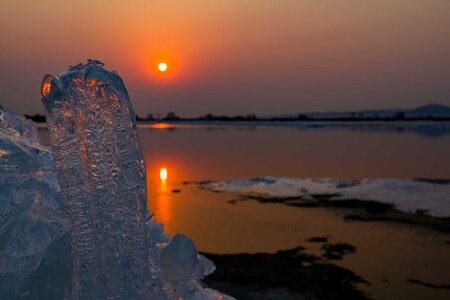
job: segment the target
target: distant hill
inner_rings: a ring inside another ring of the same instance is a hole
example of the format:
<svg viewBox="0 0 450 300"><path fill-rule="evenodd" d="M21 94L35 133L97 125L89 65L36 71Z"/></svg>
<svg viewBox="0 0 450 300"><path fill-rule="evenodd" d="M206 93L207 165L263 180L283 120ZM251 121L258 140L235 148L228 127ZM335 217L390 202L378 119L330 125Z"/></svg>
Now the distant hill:
<svg viewBox="0 0 450 300"><path fill-rule="evenodd" d="M397 108L391 109L367 110L340 112L335 112L331 111L327 112L312 112L299 114L313 119L346 119L373 118L377 119L390 118L450 118L450 107L440 104L430 104L411 109L401 109ZM277 116L284 118L294 118L298 115L289 115Z"/></svg>
<svg viewBox="0 0 450 300"><path fill-rule="evenodd" d="M439 104L428 104L430 105L425 105L417 108L405 111L405 115L408 117L424 117L428 116L437 117L447 118L450 117L450 107Z"/></svg>

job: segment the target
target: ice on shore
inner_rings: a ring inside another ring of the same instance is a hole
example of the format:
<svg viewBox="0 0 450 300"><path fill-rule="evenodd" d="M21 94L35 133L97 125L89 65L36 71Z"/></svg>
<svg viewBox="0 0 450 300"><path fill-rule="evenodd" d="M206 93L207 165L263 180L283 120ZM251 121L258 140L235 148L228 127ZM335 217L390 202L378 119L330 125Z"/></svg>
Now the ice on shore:
<svg viewBox="0 0 450 300"><path fill-rule="evenodd" d="M36 276L48 260L48 250L55 247L68 232L64 203L54 169L54 164L50 149L40 144L37 130L33 123L21 116L15 114L5 108L0 108L0 298L8 299L28 296L33 290L37 290L36 286L43 276ZM57 284L66 279L66 286L71 282L64 273L53 278ZM56 289L56 296L64 296L64 288L61 292ZM65 255L68 263L70 257L67 247Z"/></svg>
<svg viewBox="0 0 450 300"><path fill-rule="evenodd" d="M422 210L433 216L440 217L450 217L450 183L443 183L424 180L404 179L373 179L353 180L326 178L321 179L307 178L263 177L256 178L243 178L224 181L214 181L205 183L213 190L220 192L230 192L246 194L255 194L272 197L298 197L313 200L315 195L329 195L332 201L337 201L347 199L353 199L368 200L394 204L396 209L407 212L415 213L418 210Z"/></svg>
<svg viewBox="0 0 450 300"><path fill-rule="evenodd" d="M17 299L21 298L42 299L72 299L72 262L70 253L69 224L67 217L65 204L55 170L55 166L50 148L40 145L37 129L34 124L23 117L15 114L4 108L0 108L0 299ZM163 229L163 225L152 218L145 222L148 239L146 246L149 252L154 258L149 266L152 272L149 281L157 282L158 299L231 299L209 288L203 288L200 280L207 274L212 272L214 268L211 262L198 254L191 240L184 236L171 239ZM160 263L160 255L166 258L174 259L175 263ZM173 272L176 276L161 276ZM187 249L189 253L178 253Z"/></svg>
<svg viewBox="0 0 450 300"><path fill-rule="evenodd" d="M149 215L147 208L146 169L137 132L134 109L122 80L117 73L106 70L101 62L89 59L87 64L78 64L57 77L45 75L41 90L51 141L51 146L58 179L67 208L70 231L72 262L73 297L84 299L132 298L137 299L155 298L160 293L154 288L159 286L157 276L152 276L150 267L155 257L148 252L146 220Z"/></svg>

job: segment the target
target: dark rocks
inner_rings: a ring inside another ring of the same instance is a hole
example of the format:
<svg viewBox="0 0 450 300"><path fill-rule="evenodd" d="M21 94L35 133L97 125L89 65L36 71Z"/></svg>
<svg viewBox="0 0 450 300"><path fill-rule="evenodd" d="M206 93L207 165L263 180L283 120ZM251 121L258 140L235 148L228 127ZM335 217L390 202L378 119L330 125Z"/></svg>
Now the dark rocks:
<svg viewBox="0 0 450 300"><path fill-rule="evenodd" d="M203 253L206 257L214 261L217 267L216 271L205 279L205 283L210 287L239 299L367 299L366 295L356 289L355 284L367 282L351 271L329 263L323 262L322 257L307 254L302 246L291 249L279 251L274 254L267 253L222 255ZM342 243L340 244L327 244L323 247L324 253L337 253L342 255L354 252L355 248L348 244Z"/></svg>
<svg viewBox="0 0 450 300"><path fill-rule="evenodd" d="M450 284L434 284L425 282L415 279L407 279L407 281L413 284L416 284L424 286L429 288L438 289L446 289L450 290Z"/></svg>
<svg viewBox="0 0 450 300"><path fill-rule="evenodd" d="M328 237L313 237L307 240L308 242L317 243L326 243L328 241Z"/></svg>
<svg viewBox="0 0 450 300"><path fill-rule="evenodd" d="M338 243L334 244L328 243L324 245L323 245L321 249L324 250L323 258L330 260L335 259L333 260L338 260L342 259L344 255L346 255L357 252L356 251L356 247L347 243Z"/></svg>

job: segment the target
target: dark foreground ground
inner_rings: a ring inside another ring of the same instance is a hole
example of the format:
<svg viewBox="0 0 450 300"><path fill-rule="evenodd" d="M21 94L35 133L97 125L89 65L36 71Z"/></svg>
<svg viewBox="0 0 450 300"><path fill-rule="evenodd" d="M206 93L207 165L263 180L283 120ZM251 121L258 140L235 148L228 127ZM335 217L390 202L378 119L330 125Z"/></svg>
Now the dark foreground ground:
<svg viewBox="0 0 450 300"><path fill-rule="evenodd" d="M307 243L320 243L321 254L308 254L302 246L292 249L279 251L273 254L266 253L246 254L220 254L202 253L216 264L217 270L205 280L206 285L238 299L372 299L369 295L364 294L359 287L371 284L353 272L335 264L333 262L357 251L356 247L346 243L330 243L327 237L312 237ZM426 212L418 211L414 214L402 212L395 209L393 205L356 199L351 199L340 201L329 201L329 195L317 195L315 201L308 201L298 198L280 198L260 197L252 195L243 195L229 202L233 204L240 201L256 200L261 203L282 203L287 205L306 208L311 207L326 207L339 211L345 221L364 222L388 222L401 223L429 229L445 234L450 234L450 218L438 218L429 216ZM435 284L409 278L408 282L415 285L420 285L431 289L446 290L450 291L450 284Z"/></svg>
<svg viewBox="0 0 450 300"><path fill-rule="evenodd" d="M328 243L325 237L316 237L308 241L321 243L322 254L318 256L305 253L305 248L299 247L292 249L279 251L274 254L263 253L222 255L202 253L216 264L217 269L213 274L206 278L205 282L208 286L238 299L368 299L363 293L356 289L355 284L368 284L365 280L351 271L333 264L329 261L339 259L345 255L355 252L355 247L346 243L332 244Z"/></svg>

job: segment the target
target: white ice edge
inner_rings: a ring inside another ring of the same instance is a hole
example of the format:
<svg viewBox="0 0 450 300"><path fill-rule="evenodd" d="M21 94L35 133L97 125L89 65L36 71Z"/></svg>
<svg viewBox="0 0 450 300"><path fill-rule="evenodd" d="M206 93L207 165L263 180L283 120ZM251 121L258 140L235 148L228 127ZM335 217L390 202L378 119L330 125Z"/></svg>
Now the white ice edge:
<svg viewBox="0 0 450 300"><path fill-rule="evenodd" d="M324 178L320 179L312 178L269 177L245 178L240 178L224 181L213 181L208 184L211 189L215 191L251 194L258 194L273 197L301 197L305 199L312 199L312 194L339 194L338 196L332 197L332 201L337 201L345 199L356 199L394 204L396 209L406 212L414 213L418 210L426 210L428 214L437 217L450 217L450 183L434 183L410 179L397 179L393 178L385 179L373 179L351 180L332 178Z"/></svg>

